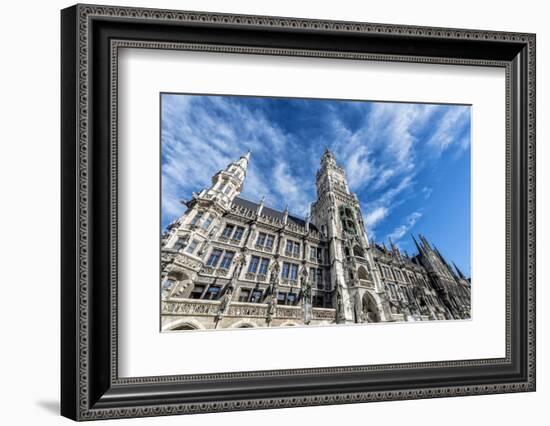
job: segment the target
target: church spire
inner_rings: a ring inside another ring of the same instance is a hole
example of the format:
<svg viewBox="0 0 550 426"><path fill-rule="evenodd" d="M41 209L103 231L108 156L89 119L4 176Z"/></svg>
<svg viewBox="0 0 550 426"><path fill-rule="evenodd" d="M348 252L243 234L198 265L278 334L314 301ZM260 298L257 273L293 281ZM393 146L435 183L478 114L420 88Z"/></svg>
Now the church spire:
<svg viewBox="0 0 550 426"><path fill-rule="evenodd" d="M465 276L459 268L454 262L453 260L453 265L457 272L460 278L466 280L466 277Z"/></svg>
<svg viewBox="0 0 550 426"><path fill-rule="evenodd" d="M423 251L421 247L415 237L414 234L411 233L411 237L412 237L419 254L422 254L423 252Z"/></svg>

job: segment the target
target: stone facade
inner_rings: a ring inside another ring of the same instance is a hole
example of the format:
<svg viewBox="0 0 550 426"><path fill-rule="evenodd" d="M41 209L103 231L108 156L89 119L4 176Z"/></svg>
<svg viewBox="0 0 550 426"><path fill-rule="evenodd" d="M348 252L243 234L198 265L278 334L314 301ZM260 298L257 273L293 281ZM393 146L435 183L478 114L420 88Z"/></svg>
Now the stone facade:
<svg viewBox="0 0 550 426"><path fill-rule="evenodd" d="M310 207L310 212L304 220L266 206L263 199L256 203L239 197L246 177L250 152L213 176L211 186L192 196L186 203L188 210L167 228L161 243L161 319L163 331L198 329L298 326L374 322L470 319L470 281L455 265L451 266L439 252L422 236L414 240L419 253L411 257L402 253L391 243L389 247L369 242L357 196L349 190L344 171L336 162L334 155L327 149L323 155L316 179L317 199Z"/></svg>

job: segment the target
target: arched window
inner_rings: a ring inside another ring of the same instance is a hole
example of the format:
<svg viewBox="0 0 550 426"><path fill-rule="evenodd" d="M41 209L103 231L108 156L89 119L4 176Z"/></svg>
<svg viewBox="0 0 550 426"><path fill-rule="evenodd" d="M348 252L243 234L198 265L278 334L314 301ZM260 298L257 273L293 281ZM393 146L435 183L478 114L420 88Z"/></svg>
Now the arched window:
<svg viewBox="0 0 550 426"><path fill-rule="evenodd" d="M368 274L366 270L362 265L358 270L358 278L361 280L368 280L369 278Z"/></svg>
<svg viewBox="0 0 550 426"><path fill-rule="evenodd" d="M354 245L353 251L355 256L363 258L365 257L364 252L364 251L360 246L356 245L355 247Z"/></svg>

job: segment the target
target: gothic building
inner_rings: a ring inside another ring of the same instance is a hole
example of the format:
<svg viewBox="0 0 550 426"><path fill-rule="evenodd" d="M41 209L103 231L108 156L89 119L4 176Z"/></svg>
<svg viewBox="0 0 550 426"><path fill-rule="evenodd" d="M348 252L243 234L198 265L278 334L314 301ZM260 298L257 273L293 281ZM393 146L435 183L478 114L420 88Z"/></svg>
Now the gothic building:
<svg viewBox="0 0 550 426"><path fill-rule="evenodd" d="M213 176L211 186L193 194L192 199L186 202L187 212L168 227L161 241L161 326L163 331L178 330L342 324L372 322L444 320L470 318L470 281L455 265L451 266L437 249L423 235L413 239L419 252L413 256L402 253L392 242L389 247L368 241L358 198L349 190L344 171L336 162L334 155L328 149L324 152L316 177L317 197L305 219L269 208L262 200L254 202L239 197L246 177L250 152Z"/></svg>

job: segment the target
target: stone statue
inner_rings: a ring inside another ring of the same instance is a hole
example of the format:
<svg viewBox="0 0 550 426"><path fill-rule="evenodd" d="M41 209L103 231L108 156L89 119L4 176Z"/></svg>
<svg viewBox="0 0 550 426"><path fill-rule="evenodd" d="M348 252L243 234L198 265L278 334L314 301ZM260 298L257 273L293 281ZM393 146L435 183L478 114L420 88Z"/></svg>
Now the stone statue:
<svg viewBox="0 0 550 426"><path fill-rule="evenodd" d="M280 267L278 261L275 260L271 266L269 270L270 274L270 286L276 288L278 282L279 276Z"/></svg>
<svg viewBox="0 0 550 426"><path fill-rule="evenodd" d="M270 296L269 302L268 300L267 315L267 321L269 325L272 321L272 319L276 316L277 304L277 295L278 294L274 293Z"/></svg>
<svg viewBox="0 0 550 426"><path fill-rule="evenodd" d="M220 313L225 313L228 307L232 297L233 289L234 288L228 287L226 291L222 297L219 310Z"/></svg>
<svg viewBox="0 0 550 426"><path fill-rule="evenodd" d="M337 317L337 322L342 322L345 318L344 308L343 297L343 292L342 287L338 280L337 280L335 285L336 291L336 301L337 313L336 311Z"/></svg>
<svg viewBox="0 0 550 426"><path fill-rule="evenodd" d="M356 323L360 323L363 322L363 303L361 298L358 292L356 292L354 298L354 309L355 319Z"/></svg>
<svg viewBox="0 0 550 426"><path fill-rule="evenodd" d="M308 273L307 268L304 264L300 272L300 279L303 295L304 301L307 302L311 302L311 284L308 279Z"/></svg>

